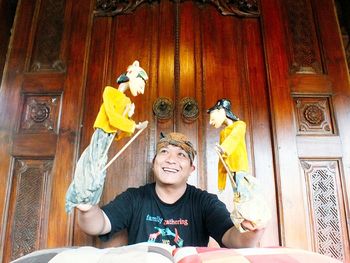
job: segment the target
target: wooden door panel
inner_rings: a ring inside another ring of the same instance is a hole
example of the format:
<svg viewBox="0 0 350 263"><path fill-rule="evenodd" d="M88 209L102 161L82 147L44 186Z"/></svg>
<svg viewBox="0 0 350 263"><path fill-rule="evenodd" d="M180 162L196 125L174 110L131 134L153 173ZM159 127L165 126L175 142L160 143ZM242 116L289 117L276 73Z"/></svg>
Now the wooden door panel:
<svg viewBox="0 0 350 263"><path fill-rule="evenodd" d="M89 5L72 10L72 6L62 1L51 2L45 1L22 1L19 5L3 82L0 91L1 146L0 151L1 196L6 201L2 203L1 245L0 260L5 262L37 249L69 245L70 217L64 212L64 196L70 177L71 166L73 162L76 133L75 112L71 110L73 105L79 109L82 74L76 75L75 71L81 73L78 62L73 65L65 58L72 57L82 62L86 32L85 14L90 12ZM76 24L71 24L70 12L74 13L76 19L81 21L79 30L75 30ZM69 32L69 28L76 34L69 38L72 49L65 47ZM64 27L64 18L70 26ZM79 45L79 49L73 48Z"/></svg>
<svg viewBox="0 0 350 263"><path fill-rule="evenodd" d="M167 133L173 131L175 126L174 115L174 107L176 106L175 83L175 57L174 53L175 47L175 25L174 4L168 1L163 1L159 3L157 20L156 21L156 28L158 28L156 41L153 43L155 44L152 55L153 59L153 70L150 74L154 80L154 82L150 84L150 91L152 92L151 103L155 103L158 99L163 100L168 100L169 106L172 110L169 116L165 119L161 119L152 114L153 125L152 129L153 143L154 143L151 147L152 150L150 158L153 158L155 151L155 143L159 140L160 132Z"/></svg>
<svg viewBox="0 0 350 263"><path fill-rule="evenodd" d="M270 104L268 86L266 72L267 72L263 46L263 41L261 37L261 29L259 21L250 19L242 25L243 36L245 47L244 55L246 59L246 69L248 90L246 92L246 97L245 102L247 113L249 119L247 131L248 137L246 141L250 159L251 171L259 181L261 188L264 193L268 203L270 204L272 218L261 240L261 246L265 246L273 244L279 244L279 235L278 208L276 190L278 185L276 181L274 165L273 142L271 124Z"/></svg>
<svg viewBox="0 0 350 263"><path fill-rule="evenodd" d="M4 261L13 260L30 252L45 247L47 240L47 221L49 212L50 194L52 184L51 173L53 161L40 159L38 160L28 160L19 158L14 161L14 168L12 178L9 212L10 217L8 219L6 229L6 236L11 237L4 245Z"/></svg>
<svg viewBox="0 0 350 263"><path fill-rule="evenodd" d="M201 168L198 164L206 161L202 151L198 151L199 147L203 147L202 141L198 135L202 133L203 123L203 104L202 100L204 96L205 92L203 88L203 70L201 64L202 42L200 24L203 18L201 13L195 3L188 2L180 5L176 4L175 14L177 18L175 25L175 62L175 92L176 100L174 121L175 119L175 130L183 133L187 135L193 143L198 153L194 163L196 169L188 179L188 183L197 186L201 185L206 190L205 177L201 172ZM192 104L193 109L187 108ZM194 113L198 110L198 114Z"/></svg>
<svg viewBox="0 0 350 263"><path fill-rule="evenodd" d="M268 17L263 16L264 29L262 33L264 41L266 62L268 66L267 78L269 85L269 97L270 101L273 135L273 146L276 177L277 193L277 198L279 213L279 222L281 243L292 247L296 246L307 247L308 241L306 225L304 221L305 215L305 211L303 207L303 190L299 173L299 161L296 155L297 152L295 140L295 132L293 122L292 108L288 86L286 80L288 75L287 56L286 50L287 43L282 36L286 35L283 28L281 9L279 1L268 1L261 5L261 10L262 14L269 14Z"/></svg>
<svg viewBox="0 0 350 263"><path fill-rule="evenodd" d="M206 109L215 104L218 99L225 98L231 99L232 111L243 120L247 121L244 115L244 106L242 102L241 90L248 88L242 86L242 79L245 75L238 71L242 66L239 54L242 50L241 48L239 28L241 27L241 23L240 19L233 17L222 17L218 11L210 6L206 6L206 15L213 19L202 19L203 57L203 73L205 80L204 85L205 93L204 104ZM219 134L221 129L215 129L209 125L209 116L204 111L205 117L205 123L203 124L206 130L206 136L205 147L207 154L206 177L207 183L207 187L210 192L218 193L217 186L217 169L218 159L213 150L216 143L219 143ZM227 186L225 190L217 196L227 205L229 210L232 210L233 192L227 180Z"/></svg>

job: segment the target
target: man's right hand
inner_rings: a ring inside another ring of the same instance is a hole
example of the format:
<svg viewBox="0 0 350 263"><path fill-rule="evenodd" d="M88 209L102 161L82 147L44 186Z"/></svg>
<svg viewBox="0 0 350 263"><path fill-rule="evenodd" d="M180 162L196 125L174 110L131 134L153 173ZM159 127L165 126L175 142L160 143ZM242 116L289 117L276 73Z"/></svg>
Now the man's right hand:
<svg viewBox="0 0 350 263"><path fill-rule="evenodd" d="M83 212L85 212L91 209L92 205L90 204L80 204L76 206L76 208Z"/></svg>
<svg viewBox="0 0 350 263"><path fill-rule="evenodd" d="M79 226L86 234L93 235L99 235L109 233L111 230L111 225L110 221L106 215L98 205L83 204L79 204L76 208L77 208L77 214L78 216L77 221Z"/></svg>

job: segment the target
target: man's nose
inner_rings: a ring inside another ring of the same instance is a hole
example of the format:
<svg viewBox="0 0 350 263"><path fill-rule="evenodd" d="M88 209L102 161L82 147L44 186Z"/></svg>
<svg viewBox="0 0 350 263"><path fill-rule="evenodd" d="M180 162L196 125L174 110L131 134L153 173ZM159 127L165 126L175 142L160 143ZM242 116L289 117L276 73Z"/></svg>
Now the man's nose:
<svg viewBox="0 0 350 263"><path fill-rule="evenodd" d="M166 160L168 163L175 163L176 161L176 153L172 152L169 152L169 153Z"/></svg>

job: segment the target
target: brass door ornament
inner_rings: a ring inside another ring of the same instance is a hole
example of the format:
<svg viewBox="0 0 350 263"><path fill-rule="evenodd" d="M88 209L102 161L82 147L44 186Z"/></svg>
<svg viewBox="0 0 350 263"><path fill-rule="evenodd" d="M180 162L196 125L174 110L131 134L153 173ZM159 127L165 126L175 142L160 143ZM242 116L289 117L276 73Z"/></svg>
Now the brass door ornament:
<svg viewBox="0 0 350 263"><path fill-rule="evenodd" d="M168 120L172 118L173 116L174 107L173 103L169 98L163 97L158 97L153 104L153 112L158 119L161 120Z"/></svg>
<svg viewBox="0 0 350 263"><path fill-rule="evenodd" d="M185 97L180 101L181 115L182 117L185 122L191 122L195 121L198 117L199 115L199 111L198 104L194 98L189 97Z"/></svg>

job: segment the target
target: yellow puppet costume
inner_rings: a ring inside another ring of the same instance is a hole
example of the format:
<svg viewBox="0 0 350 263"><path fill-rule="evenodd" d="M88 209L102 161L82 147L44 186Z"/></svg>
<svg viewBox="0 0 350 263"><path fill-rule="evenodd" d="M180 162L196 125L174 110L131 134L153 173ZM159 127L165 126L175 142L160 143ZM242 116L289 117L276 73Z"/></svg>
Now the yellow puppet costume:
<svg viewBox="0 0 350 263"><path fill-rule="evenodd" d="M245 122L239 120L223 129L220 133L220 146L224 151L223 158L228 166L231 172L239 172L237 171L247 172L249 168L248 167L248 159L246 149L245 138L246 126ZM225 190L226 182L227 172L222 162L219 162L218 169L218 187L219 191Z"/></svg>
<svg viewBox="0 0 350 263"><path fill-rule="evenodd" d="M105 133L116 133L116 140L123 138L121 137L130 136L135 131L136 123L128 117L128 110L131 104L131 100L122 92L110 86L106 86L103 95L103 103L98 114L94 124L94 128L98 128L102 129Z"/></svg>

